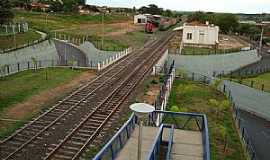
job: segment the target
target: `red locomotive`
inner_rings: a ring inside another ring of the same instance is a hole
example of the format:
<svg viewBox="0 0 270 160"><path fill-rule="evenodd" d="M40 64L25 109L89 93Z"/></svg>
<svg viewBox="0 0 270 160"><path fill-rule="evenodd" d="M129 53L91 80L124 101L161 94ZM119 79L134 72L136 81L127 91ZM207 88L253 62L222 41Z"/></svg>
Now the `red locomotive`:
<svg viewBox="0 0 270 160"><path fill-rule="evenodd" d="M145 32L148 33L154 33L155 27L153 23L149 22L148 21L145 25Z"/></svg>

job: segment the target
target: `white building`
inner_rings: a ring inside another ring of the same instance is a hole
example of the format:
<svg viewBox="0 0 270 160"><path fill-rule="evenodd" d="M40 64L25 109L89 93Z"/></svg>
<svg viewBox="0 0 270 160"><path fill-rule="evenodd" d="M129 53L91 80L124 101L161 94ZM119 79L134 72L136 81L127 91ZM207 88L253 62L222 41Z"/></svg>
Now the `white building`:
<svg viewBox="0 0 270 160"><path fill-rule="evenodd" d="M140 15L135 15L134 18L134 24L143 24L147 23L147 20L149 15L147 14L138 14Z"/></svg>
<svg viewBox="0 0 270 160"><path fill-rule="evenodd" d="M193 22L191 23L185 23L183 27L183 35L182 39L183 45L187 46L188 45L194 45L209 46L213 46L218 44L219 32L219 27L217 26L211 25L207 22L204 24L197 22Z"/></svg>

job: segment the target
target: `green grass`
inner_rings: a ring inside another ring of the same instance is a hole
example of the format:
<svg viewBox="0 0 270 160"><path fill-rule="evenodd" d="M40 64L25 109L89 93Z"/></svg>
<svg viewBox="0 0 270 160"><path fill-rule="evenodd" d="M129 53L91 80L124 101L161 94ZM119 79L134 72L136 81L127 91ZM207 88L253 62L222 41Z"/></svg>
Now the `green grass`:
<svg viewBox="0 0 270 160"><path fill-rule="evenodd" d="M209 101L214 99L218 102L228 102L223 94L217 91L214 87L208 86L195 82L188 81L182 80L176 80L173 85L173 88L169 100L169 110L175 110L187 112L197 112L206 114L208 119L209 131L210 140L211 158L213 160L242 160L246 159L244 153L242 149L241 143L236 131L232 117L232 113L230 107L223 108L218 113L216 109ZM223 133L220 128L225 128L227 134L228 140L228 147L225 153L223 149L224 145L224 140L222 137Z"/></svg>
<svg viewBox="0 0 270 160"><path fill-rule="evenodd" d="M31 27L40 30L46 31L50 31L59 29L63 29L81 25L82 24L92 24L101 23L102 17L101 15L90 16L90 15L69 14L65 13L66 14L54 13L50 13L47 17L47 13L39 12L16 11L16 19L20 19L22 17L29 23ZM130 19L128 18L130 17L119 15L108 15L104 16L104 22L106 23L110 23L122 21ZM47 18L47 25L46 22L46 16Z"/></svg>
<svg viewBox="0 0 270 160"><path fill-rule="evenodd" d="M75 77L82 73L82 70L74 70L63 68L48 68L47 70L48 76L48 80L46 80L46 69L42 69L35 72L32 70L25 71L6 77L1 79L0 82L0 113L6 108L12 105L19 103L36 94L37 94L42 91L53 88L59 85L69 81L73 79Z"/></svg>
<svg viewBox="0 0 270 160"><path fill-rule="evenodd" d="M32 30L29 31L25 33L21 33L15 34L15 42L14 40L14 36L12 35L0 36L0 48L1 50L15 47L15 45L17 46L27 44L29 41L30 43L41 38L41 35Z"/></svg>
<svg viewBox="0 0 270 160"><path fill-rule="evenodd" d="M227 49L225 50L219 49L218 48L216 52L215 49L211 48L207 48L195 47L184 47L182 51L182 54L185 55L205 55L220 54L224 54L229 53L238 52L241 50L236 48L234 49Z"/></svg>
<svg viewBox="0 0 270 160"><path fill-rule="evenodd" d="M265 74L253 75L255 76L242 77L238 77L231 79L234 81L251 87L251 84L253 80L253 88L255 88L259 90L263 89L262 88L262 85L264 85L264 91L269 92L270 92L270 73L263 73Z"/></svg>
<svg viewBox="0 0 270 160"><path fill-rule="evenodd" d="M5 116L5 111L14 105L24 101L25 100L30 97L43 91L48 90L54 88L59 85L63 84L71 80L76 77L84 71L82 70L74 70L67 68L48 68L47 70L48 80L46 80L46 70L44 69L37 70L36 73L32 70L22 72L0 79L0 117ZM22 117L17 120L19 121L0 121L0 139L3 139L13 133L19 128L29 121L34 117L35 117L43 111L47 109L47 107L51 105L49 101L49 104L47 104L38 110L34 112L28 113ZM59 98L65 95L61 95L54 98Z"/></svg>
<svg viewBox="0 0 270 160"><path fill-rule="evenodd" d="M130 32L123 35L116 36L109 38L112 40L117 43L120 43L125 46L130 46L134 48L135 47L140 47L144 45L151 35L145 33L141 31L136 31L134 32Z"/></svg>

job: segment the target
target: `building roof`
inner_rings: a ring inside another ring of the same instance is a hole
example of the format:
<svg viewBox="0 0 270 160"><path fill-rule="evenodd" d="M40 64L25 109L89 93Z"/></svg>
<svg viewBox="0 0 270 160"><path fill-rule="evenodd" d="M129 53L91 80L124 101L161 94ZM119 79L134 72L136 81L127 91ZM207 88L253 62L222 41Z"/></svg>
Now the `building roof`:
<svg viewBox="0 0 270 160"><path fill-rule="evenodd" d="M48 8L51 6L48 4L46 4L34 2L30 4L32 5L30 6L35 7L44 8Z"/></svg>
<svg viewBox="0 0 270 160"><path fill-rule="evenodd" d="M174 31L178 31L183 30L183 26L179 26L181 27L177 27L172 30Z"/></svg>
<svg viewBox="0 0 270 160"><path fill-rule="evenodd" d="M192 21L194 22L185 23L186 26L209 26L207 24L199 22L200 21Z"/></svg>

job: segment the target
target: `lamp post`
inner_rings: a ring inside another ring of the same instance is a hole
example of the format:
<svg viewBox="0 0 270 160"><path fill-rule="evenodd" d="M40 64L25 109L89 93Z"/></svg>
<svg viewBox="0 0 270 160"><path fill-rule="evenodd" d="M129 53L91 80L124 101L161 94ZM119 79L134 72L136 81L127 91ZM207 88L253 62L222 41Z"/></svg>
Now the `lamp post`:
<svg viewBox="0 0 270 160"><path fill-rule="evenodd" d="M143 118L148 115L148 114L153 112L155 109L154 107L148 104L144 103L135 103L130 106L130 108L133 112L134 110L135 115L138 117L139 121L139 127L138 142L137 159L137 160L141 160L142 144L142 136L143 122Z"/></svg>

